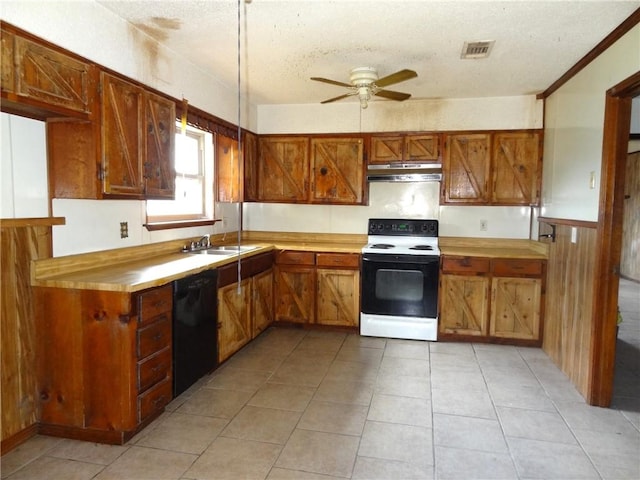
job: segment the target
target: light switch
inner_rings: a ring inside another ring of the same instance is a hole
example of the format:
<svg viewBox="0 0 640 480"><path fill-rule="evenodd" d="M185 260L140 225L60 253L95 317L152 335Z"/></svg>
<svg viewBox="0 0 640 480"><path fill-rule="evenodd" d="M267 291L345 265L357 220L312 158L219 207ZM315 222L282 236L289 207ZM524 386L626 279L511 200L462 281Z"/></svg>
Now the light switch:
<svg viewBox="0 0 640 480"><path fill-rule="evenodd" d="M575 227L571 227L571 243L575 243L574 244L577 242L577 228Z"/></svg>

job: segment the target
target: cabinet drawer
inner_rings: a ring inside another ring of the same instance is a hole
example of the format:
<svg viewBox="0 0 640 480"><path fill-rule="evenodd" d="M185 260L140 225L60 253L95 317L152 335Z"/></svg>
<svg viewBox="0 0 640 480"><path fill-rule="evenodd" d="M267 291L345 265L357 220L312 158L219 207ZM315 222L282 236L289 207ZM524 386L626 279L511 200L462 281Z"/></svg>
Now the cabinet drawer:
<svg viewBox="0 0 640 480"><path fill-rule="evenodd" d="M266 252L268 253L261 254L251 257L243 259L241 268L243 277L250 277L267 270L273 267L273 252Z"/></svg>
<svg viewBox="0 0 640 480"><path fill-rule="evenodd" d="M145 292L139 295L139 321L140 325L150 324L157 317L163 314L170 313L172 310L172 288L170 284L163 287L153 289Z"/></svg>
<svg viewBox="0 0 640 480"><path fill-rule="evenodd" d="M172 383L170 378L167 378L166 380L156 385L145 392L138 396L138 416L140 422L144 420L151 415L168 404L172 398Z"/></svg>
<svg viewBox="0 0 640 480"><path fill-rule="evenodd" d="M138 359L142 359L171 345L171 319L165 316L165 317L152 324L138 330L137 335L137 349Z"/></svg>
<svg viewBox="0 0 640 480"><path fill-rule="evenodd" d="M316 262L319 267L344 267L359 268L359 254L323 253L318 253L316 256Z"/></svg>
<svg viewBox="0 0 640 480"><path fill-rule="evenodd" d="M488 258L476 257L466 257L444 256L442 260L442 269L444 273L459 273L463 272L474 273L485 273L490 271L490 261Z"/></svg>
<svg viewBox="0 0 640 480"><path fill-rule="evenodd" d="M138 392L143 392L155 384L170 376L171 366L172 361L171 354L171 349L168 347L154 355L148 357L138 363L137 372L138 388Z"/></svg>
<svg viewBox="0 0 640 480"><path fill-rule="evenodd" d="M526 275L542 275L542 260L510 259L496 259L492 261L492 273L497 276Z"/></svg>
<svg viewBox="0 0 640 480"><path fill-rule="evenodd" d="M315 254L312 252L295 251L285 250L278 252L276 259L276 263L281 264L304 265L315 265Z"/></svg>

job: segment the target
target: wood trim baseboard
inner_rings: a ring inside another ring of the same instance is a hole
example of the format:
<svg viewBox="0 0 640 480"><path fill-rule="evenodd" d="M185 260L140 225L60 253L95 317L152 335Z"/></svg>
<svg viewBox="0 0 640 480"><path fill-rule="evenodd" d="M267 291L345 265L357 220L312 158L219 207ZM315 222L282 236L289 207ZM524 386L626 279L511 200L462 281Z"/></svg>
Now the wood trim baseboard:
<svg viewBox="0 0 640 480"><path fill-rule="evenodd" d="M39 429L38 423L35 423L4 439L0 443L0 455L4 455L37 434Z"/></svg>

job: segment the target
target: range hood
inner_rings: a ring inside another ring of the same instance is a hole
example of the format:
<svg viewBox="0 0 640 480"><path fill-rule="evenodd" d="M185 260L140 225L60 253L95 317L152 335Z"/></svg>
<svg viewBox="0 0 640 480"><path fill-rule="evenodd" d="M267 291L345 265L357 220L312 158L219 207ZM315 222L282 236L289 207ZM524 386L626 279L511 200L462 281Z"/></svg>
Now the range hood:
<svg viewBox="0 0 640 480"><path fill-rule="evenodd" d="M369 165L367 169L367 181L372 182L436 182L442 180L442 165L438 163L426 163L422 164L412 163L389 163L387 164L381 164Z"/></svg>

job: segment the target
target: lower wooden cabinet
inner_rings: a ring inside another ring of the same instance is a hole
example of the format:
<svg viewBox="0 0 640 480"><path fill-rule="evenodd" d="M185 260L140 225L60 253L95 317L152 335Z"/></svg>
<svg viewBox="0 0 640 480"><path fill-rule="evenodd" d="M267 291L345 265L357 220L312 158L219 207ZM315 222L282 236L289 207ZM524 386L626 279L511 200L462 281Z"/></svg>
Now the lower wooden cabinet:
<svg viewBox="0 0 640 480"><path fill-rule="evenodd" d="M218 288L218 361L222 362L229 357L252 339L250 298L251 292L251 279L247 278L242 280L239 284L236 282L226 286Z"/></svg>
<svg viewBox="0 0 640 480"><path fill-rule="evenodd" d="M537 278L520 278L494 277L492 281L490 332L491 337L533 340L539 340L540 336L540 323L542 280Z"/></svg>
<svg viewBox="0 0 640 480"><path fill-rule="evenodd" d="M223 362L263 331L270 326L274 319L273 306L273 256L271 252L247 258L241 261L241 280L238 282L238 271L236 262L218 269L218 359L219 363Z"/></svg>
<svg viewBox="0 0 640 480"><path fill-rule="evenodd" d="M441 333L477 336L486 336L488 332L489 278L476 276L446 274L442 276L441 288L442 304L439 320Z"/></svg>
<svg viewBox="0 0 640 480"><path fill-rule="evenodd" d="M283 322L348 327L355 327L359 326L360 300L360 291L359 254L302 252L284 250L276 256L276 271L274 288L276 301L275 321Z"/></svg>
<svg viewBox="0 0 640 480"><path fill-rule="evenodd" d="M112 444L122 444L163 411L164 407L172 398L172 285L160 287L135 293L55 288L36 288L37 299L38 345L42 356L39 386L41 414L40 433Z"/></svg>
<svg viewBox="0 0 640 480"><path fill-rule="evenodd" d="M442 265L439 325L440 339L450 338L469 339L533 345L540 345L542 338L542 309L544 298L544 277L546 266L544 260L530 259L494 259L475 257L443 256Z"/></svg>

